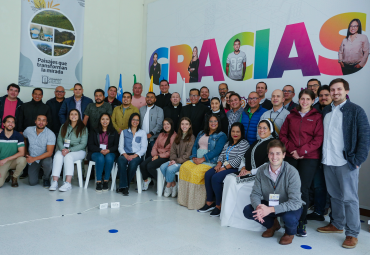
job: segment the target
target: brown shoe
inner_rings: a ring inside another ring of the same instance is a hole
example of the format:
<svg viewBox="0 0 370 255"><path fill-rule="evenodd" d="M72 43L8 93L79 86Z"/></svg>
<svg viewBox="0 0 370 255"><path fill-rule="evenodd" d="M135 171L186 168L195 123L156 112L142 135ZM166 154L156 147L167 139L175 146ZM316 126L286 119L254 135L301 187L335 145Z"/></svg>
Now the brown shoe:
<svg viewBox="0 0 370 255"><path fill-rule="evenodd" d="M294 235L289 235L285 233L284 234L281 238L279 242L279 244L284 245L286 245L291 244L294 237Z"/></svg>
<svg viewBox="0 0 370 255"><path fill-rule="evenodd" d="M324 227L317 228L317 231L323 233L343 233L343 230L340 230L335 227L335 226L330 223L330 224Z"/></svg>
<svg viewBox="0 0 370 255"><path fill-rule="evenodd" d="M278 218L275 218L274 223L274 225L269 229L267 229L264 233L263 231L262 237L267 238L269 238L273 236L275 232L276 231L280 229L281 227L277 219Z"/></svg>
<svg viewBox="0 0 370 255"><path fill-rule="evenodd" d="M9 170L8 175L8 176L5 181L6 183L10 181L10 180L13 175L13 171L11 170Z"/></svg>
<svg viewBox="0 0 370 255"><path fill-rule="evenodd" d="M11 178L12 182L11 187L18 187L18 185L17 178L13 177Z"/></svg>
<svg viewBox="0 0 370 255"><path fill-rule="evenodd" d="M346 236L346 238L343 243L342 246L342 247L350 249L355 248L358 242L358 239L355 237L350 236Z"/></svg>

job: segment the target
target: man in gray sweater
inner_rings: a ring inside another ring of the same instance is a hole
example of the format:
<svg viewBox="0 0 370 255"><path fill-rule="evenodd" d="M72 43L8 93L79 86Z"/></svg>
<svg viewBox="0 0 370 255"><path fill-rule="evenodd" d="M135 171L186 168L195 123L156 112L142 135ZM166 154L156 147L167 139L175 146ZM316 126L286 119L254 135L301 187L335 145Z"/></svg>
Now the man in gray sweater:
<svg viewBox="0 0 370 255"><path fill-rule="evenodd" d="M302 211L302 206L304 203L301 198L301 183L298 171L288 163L283 161L285 157L286 151L285 145L280 140L272 140L267 146L269 162L259 167L251 195L251 204L247 205L243 210L244 216L248 219L255 220L268 229L261 235L266 238L272 237L276 231L280 229L280 225L276 217L281 217L285 224L285 233L281 238L279 244L286 245L292 243L294 236L297 232L297 227Z"/></svg>

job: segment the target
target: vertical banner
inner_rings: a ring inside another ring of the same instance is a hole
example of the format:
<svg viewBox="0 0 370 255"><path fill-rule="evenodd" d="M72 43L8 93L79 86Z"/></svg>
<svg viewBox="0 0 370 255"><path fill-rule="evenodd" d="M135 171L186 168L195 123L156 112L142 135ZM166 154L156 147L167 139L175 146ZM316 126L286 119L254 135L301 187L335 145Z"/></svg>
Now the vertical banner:
<svg viewBox="0 0 370 255"><path fill-rule="evenodd" d="M83 43L84 17L85 0L22 0L21 13L21 43L20 54L19 77L19 85L23 86L53 88L58 86L62 86L66 89L71 89L76 82L82 83Z"/></svg>

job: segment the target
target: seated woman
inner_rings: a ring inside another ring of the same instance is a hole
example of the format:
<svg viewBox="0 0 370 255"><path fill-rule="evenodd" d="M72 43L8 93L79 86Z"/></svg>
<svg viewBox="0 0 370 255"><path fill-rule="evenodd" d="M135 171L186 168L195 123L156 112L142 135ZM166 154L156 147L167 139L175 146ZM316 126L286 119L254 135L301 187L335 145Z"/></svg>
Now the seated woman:
<svg viewBox="0 0 370 255"><path fill-rule="evenodd" d="M123 130L120 136L118 150L120 155L118 159L119 181L119 186L117 189L117 193L122 192L124 196L129 196L129 185L135 174L138 166L142 162L142 158L146 152L148 144L146 132L140 128L140 115L137 113L132 113L129 119L128 125L128 129Z"/></svg>
<svg viewBox="0 0 370 255"><path fill-rule="evenodd" d="M114 164L115 158L119 155L118 150L119 136L117 132L114 128L109 114L104 113L99 117L98 129L91 129L89 134L88 145L88 154L87 159L95 162L96 176L97 181L96 184L96 191L99 192L108 190L108 183L112 168ZM102 184L102 179L103 171L105 171L104 181Z"/></svg>
<svg viewBox="0 0 370 255"><path fill-rule="evenodd" d="M206 121L210 116L212 114L216 114L221 120L221 129L226 135L228 132L228 126L229 124L228 119L225 112L222 108L222 105L220 99L217 97L213 97L211 100L210 105L211 103L211 108L212 112L207 114L206 115Z"/></svg>
<svg viewBox="0 0 370 255"><path fill-rule="evenodd" d="M269 162L267 150L267 146L270 141L275 139L272 135L274 132L273 124L267 119L260 121L258 125L258 132L260 139L254 142L245 153L244 158L239 167L239 175L231 174L225 177L222 199L223 203L221 214L221 225L256 231L262 231L264 228L256 222L247 220L243 214L244 207L250 203L250 196L254 183L254 177L250 176L256 174L259 167L265 163Z"/></svg>
<svg viewBox="0 0 370 255"><path fill-rule="evenodd" d="M163 129L157 138L153 147L151 151L151 157L146 158L140 165L140 170L142 174L144 181L142 187L143 192L148 189L151 178L157 179L157 170L161 165L169 160L171 147L174 140L176 136L176 132L174 132L174 127L172 119L168 118L163 120L162 126L163 124Z"/></svg>
<svg viewBox="0 0 370 255"><path fill-rule="evenodd" d="M210 215L216 217L220 215L221 209L221 203L223 186L223 182L226 176L231 173L238 173L238 168L242 160L243 156L249 147L249 143L245 139L245 133L243 124L236 122L231 125L231 127L228 141L223 148L222 152L218 158L218 162L216 166L207 171L205 175L205 184L207 196L206 204L202 208L197 211L201 212L205 212L212 211Z"/></svg>
<svg viewBox="0 0 370 255"><path fill-rule="evenodd" d="M60 129L59 134L57 139L58 151L57 150L54 156L52 174L53 180L51 185L49 188L50 191L55 191L58 187L58 181L64 163L64 168L66 179L63 185L59 189L59 191L67 191L72 189L71 182L74 171L74 162L78 160L84 160L86 153L85 149L87 145L88 135L88 131L81 119L79 110L73 109L69 111L68 117L66 121Z"/></svg>
<svg viewBox="0 0 370 255"><path fill-rule="evenodd" d="M218 157L227 139L226 135L221 130L220 119L217 115L212 114L206 123L205 130L200 132L197 137L193 146L192 151L191 160L184 163L180 169L178 203L181 205L185 206L189 209L198 209L204 205L206 194L204 184L204 176L205 172L216 165Z"/></svg>
<svg viewBox="0 0 370 255"><path fill-rule="evenodd" d="M164 196L167 197L171 196L176 198L177 194L177 187L176 183L175 178L176 173L179 172L180 167L183 163L189 159L195 139L192 129L191 125L191 121L188 117L183 117L180 121L180 127L177 134L175 139L171 147L169 162L164 163L159 167L167 183L166 187L164 191Z"/></svg>

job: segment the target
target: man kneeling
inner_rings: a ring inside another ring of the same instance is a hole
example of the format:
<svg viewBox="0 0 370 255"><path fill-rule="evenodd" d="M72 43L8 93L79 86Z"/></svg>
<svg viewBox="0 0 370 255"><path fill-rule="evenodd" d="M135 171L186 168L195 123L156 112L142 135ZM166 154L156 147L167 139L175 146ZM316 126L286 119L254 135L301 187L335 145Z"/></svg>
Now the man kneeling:
<svg viewBox="0 0 370 255"><path fill-rule="evenodd" d="M304 203L301 199L301 183L298 171L288 163L283 161L285 157L286 151L285 145L280 140L272 140L267 147L269 162L261 166L258 170L251 195L251 203L245 207L243 213L246 218L257 221L268 229L261 236L267 238L272 237L276 231L280 229L280 225L276 217L281 217L285 225L285 233L281 238L279 244L286 245L291 243L297 231L298 224L302 211L302 206Z"/></svg>

